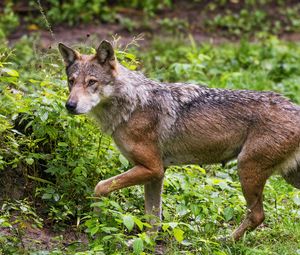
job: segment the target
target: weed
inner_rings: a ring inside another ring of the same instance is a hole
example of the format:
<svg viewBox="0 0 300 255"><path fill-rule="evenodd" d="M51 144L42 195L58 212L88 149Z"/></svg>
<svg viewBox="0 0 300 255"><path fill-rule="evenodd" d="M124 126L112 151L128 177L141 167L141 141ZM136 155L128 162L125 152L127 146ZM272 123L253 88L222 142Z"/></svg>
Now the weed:
<svg viewBox="0 0 300 255"><path fill-rule="evenodd" d="M4 47L0 53L1 58L0 123L0 169L1 173L20 169L27 184L27 192L32 201L6 202L0 216L0 224L3 229L11 229L15 223L22 227L22 222L29 222L40 227L42 223L41 216L51 227L57 226L61 229L70 224L79 231L85 231L89 239L88 246L80 244L65 248L59 246L49 254L121 254L125 253L146 254L153 254L157 248L155 243L163 243L167 254L296 254L299 248L300 228L296 223L300 218L299 201L300 194L278 177L272 177L266 185L265 194L266 222L256 232L248 233L240 243L221 243L220 239L230 234L237 226L244 214L245 203L238 179L235 160L224 166L195 166L173 167L167 170L164 183L162 231L155 236L149 234L150 227L147 223L148 216L143 216L143 198L142 187L132 187L113 193L110 197L97 200L91 198L93 186L100 180L124 171L130 167L128 161L118 153L110 138L101 133L96 125L90 120L82 116L69 116L64 108L67 93L66 78L56 51L49 51L47 55L35 50L30 39L24 39L11 50ZM273 90L282 93L295 102L300 103L299 92L300 73L298 68L300 48L299 44L283 42L274 37L269 37L259 43L250 43L243 41L239 44L227 44L216 46L209 44L196 45L191 39L191 45L178 42L155 41L149 50L144 52L128 49L117 54L120 61L133 70L137 67L137 56L144 64L143 69L151 78L167 81L187 81L205 84L212 87L222 87L237 89ZM3 234L0 239L3 254L21 254L26 248L17 245L26 231L22 228L12 235ZM17 224L11 217L14 211L18 211ZM39 211L35 210L34 204L39 205ZM89 48L85 52L94 52Z"/></svg>
<svg viewBox="0 0 300 255"><path fill-rule="evenodd" d="M13 5L10 1L8 4L6 4L4 8L0 12L0 41L2 44L4 40L19 24L19 19L17 15L13 12Z"/></svg>

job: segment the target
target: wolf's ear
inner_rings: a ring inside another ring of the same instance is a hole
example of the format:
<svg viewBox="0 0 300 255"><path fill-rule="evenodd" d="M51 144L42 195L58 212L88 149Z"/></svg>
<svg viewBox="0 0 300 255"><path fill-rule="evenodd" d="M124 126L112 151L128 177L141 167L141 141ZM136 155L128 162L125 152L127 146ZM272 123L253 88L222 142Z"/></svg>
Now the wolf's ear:
<svg viewBox="0 0 300 255"><path fill-rule="evenodd" d="M110 63L112 65L115 60L115 56L113 47L109 41L103 40L100 44L97 50L97 51L96 55L98 60L100 64Z"/></svg>
<svg viewBox="0 0 300 255"><path fill-rule="evenodd" d="M68 66L74 62L79 57L79 53L72 49L61 43L59 43L58 46L60 53L62 56L66 65L67 66Z"/></svg>

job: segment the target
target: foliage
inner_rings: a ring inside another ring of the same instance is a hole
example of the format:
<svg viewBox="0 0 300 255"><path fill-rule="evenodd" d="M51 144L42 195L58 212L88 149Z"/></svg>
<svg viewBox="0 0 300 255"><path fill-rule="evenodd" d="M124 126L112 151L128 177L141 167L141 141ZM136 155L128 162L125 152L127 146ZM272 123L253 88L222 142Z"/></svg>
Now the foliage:
<svg viewBox="0 0 300 255"><path fill-rule="evenodd" d="M90 1L86 0L66 1L47 0L39 3L38 1L32 0L28 4L37 9L42 9L47 11L47 17L51 24L59 24L65 22L71 25L75 25L81 23L79 22L88 23L94 21L111 22L109 23L116 22L116 9L124 7L135 8L143 10L147 16L153 16L156 11L165 7L171 5L172 0L165 0L161 1L155 0L140 1L136 0L126 1L120 0L115 2L114 6L107 0L94 0ZM29 20L34 22L34 19ZM40 21L41 24L44 23Z"/></svg>
<svg viewBox="0 0 300 255"><path fill-rule="evenodd" d="M179 32L184 33L188 28L188 22L182 19L176 18L171 18L173 19L167 18L166 18L159 20L158 23L164 30L168 32L172 35L175 36Z"/></svg>
<svg viewBox="0 0 300 255"><path fill-rule="evenodd" d="M0 221L0 228L8 229L9 235L0 235L0 254L12 254L21 253L24 251L23 248L24 247L23 240L24 235L26 235L26 229L31 228L40 229L43 224L43 220L36 214L35 210L27 200L27 199L20 201L15 201L14 203L8 202L3 203L1 210Z"/></svg>
<svg viewBox="0 0 300 255"><path fill-rule="evenodd" d="M12 32L19 24L19 19L12 9L12 3L8 3L8 5L7 3L1 12L0 10L0 41L2 44L4 40L10 32Z"/></svg>
<svg viewBox="0 0 300 255"><path fill-rule="evenodd" d="M82 116L71 116L66 113L64 106L67 94L66 78L57 51L49 50L47 54L33 50L33 40L24 38L10 50L5 47L1 48L0 57L0 137L0 172L13 171L20 167L27 182L30 200L14 201L6 201L0 215L0 253L9 254L39 254L35 248L20 246L23 230L21 222L28 222L42 228L43 221L54 228L61 229L70 224L76 231L86 233L89 240L88 244L79 244L72 247L59 247L47 254L153 254L157 248L156 243L163 243L166 248L164 254L295 254L299 251L298 241L300 237L299 218L300 193L287 184L279 177L272 178L268 183L265 190L265 204L267 219L263 227L249 234L240 243L220 242L221 238L229 235L242 219L245 209L245 202L241 192L236 169L236 162L232 162L225 166L195 166L173 167L167 170L164 185L162 231L156 235L150 233L151 227L147 222L149 216L143 216L143 196L141 187L134 187L115 192L107 198L96 200L92 198L93 188L98 181L124 171L130 167L125 158L118 153L109 137L103 135L90 119ZM137 67L136 54L144 65L144 71L154 79L168 81L186 81L206 84L213 87L220 87L265 90L275 90L300 103L299 92L300 73L299 68L300 44L281 42L274 37L267 37L260 43L250 43L243 41L239 44L227 44L216 46L209 44L196 45L191 37L191 45L177 42L156 41L145 53L134 50L117 52L119 60L133 70ZM7 236L1 229L9 229L14 232ZM85 52L93 52L90 48Z"/></svg>
<svg viewBox="0 0 300 255"><path fill-rule="evenodd" d="M50 6L49 10L47 13L49 20L54 23L58 23L67 22L71 25L77 24L80 22L85 22L85 23L93 21L94 18L97 17L104 21L109 21L112 17L112 12L108 6L107 0L95 0L89 1L85 0L67 1L62 2L54 0L47 0L46 5Z"/></svg>
<svg viewBox="0 0 300 255"><path fill-rule="evenodd" d="M122 0L115 1L101 0L78 0L74 1L68 0L64 1L50 0L43 1L33 0L20 2L30 10L25 18L28 23L28 27L34 30L38 29L38 26L49 28L58 24L63 24L76 25L84 23L118 23L127 30L132 31L141 27L149 28L153 25L154 30L160 29L173 34L184 33L188 30L199 30L209 35L214 34L230 37L245 37L254 36L271 33L276 34L283 34L300 31L300 5L297 1L267 0L237 0L233 1L229 0L217 0L211 1L199 0L187 1L157 0L149 0L145 1L135 0L126 1ZM0 19L0 23L5 24L5 26L0 25L0 37L12 31L18 25L18 18L17 14L13 12L13 5L19 5L18 1L8 0ZM166 10L174 9L180 11L182 5L186 6L183 11L186 15L190 15L190 10L198 10L197 15L188 19L184 18L170 17L166 14ZM155 20L155 15L160 18Z"/></svg>
<svg viewBox="0 0 300 255"><path fill-rule="evenodd" d="M2 125L1 134L4 138L1 142L1 168L14 168L23 165L25 178L41 184L37 187L35 195L41 198L48 206L48 213L52 221L64 221L71 217L80 217L82 208L86 206L86 196L92 194L96 179L104 178L112 173L116 173L124 168L109 138L99 134L98 128L83 117L74 117L67 114L64 107L64 103L66 96L66 81L58 79L57 74L62 72L62 66L53 61L47 62L47 57L40 60L39 73L34 72L35 66L32 66L31 72L24 81L21 74L24 71L6 67L10 63L3 63L1 69L2 75L0 79L3 85L0 104ZM14 54L22 55L18 51ZM28 56L33 52L27 52Z"/></svg>
<svg viewBox="0 0 300 255"><path fill-rule="evenodd" d="M213 32L217 29L225 35L238 36L236 37L251 35L258 33L268 33L281 34L285 32L291 32L300 31L300 15L299 17L300 4L295 2L295 3L289 1L275 0L261 0L239 1L218 0L216 1L212 1L206 6L205 10L207 13L207 17L205 20L206 25L210 28L210 32Z"/></svg>
<svg viewBox="0 0 300 255"><path fill-rule="evenodd" d="M249 43L243 40L239 45L225 44L220 47L216 47L210 44L203 44L200 48L196 47L195 42L191 38L191 46L187 46L170 41L166 44L159 41L154 44L152 49L142 56L146 71L151 76L156 79L173 82L178 81L183 81L194 82L211 86L216 87L236 89L271 90L276 91L285 95L297 103L300 103L300 91L299 82L300 72L298 64L300 60L299 53L299 45L280 41L275 37L269 36L261 43Z"/></svg>
<svg viewBox="0 0 300 255"><path fill-rule="evenodd" d="M153 16L157 11L173 5L173 1L171 0L148 0L144 1L136 0L131 0L127 1L121 0L118 4L133 8L142 9L146 15Z"/></svg>

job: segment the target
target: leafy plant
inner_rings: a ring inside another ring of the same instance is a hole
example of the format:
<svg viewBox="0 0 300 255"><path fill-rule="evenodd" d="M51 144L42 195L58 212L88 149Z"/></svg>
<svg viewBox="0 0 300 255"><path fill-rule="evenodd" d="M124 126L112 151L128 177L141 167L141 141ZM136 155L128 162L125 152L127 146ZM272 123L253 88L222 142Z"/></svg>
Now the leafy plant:
<svg viewBox="0 0 300 255"><path fill-rule="evenodd" d="M13 4L10 0L9 2L5 4L5 6L0 12L0 42L3 43L8 35L19 25L19 19L17 15L14 12L12 6L13 8Z"/></svg>
<svg viewBox="0 0 300 255"><path fill-rule="evenodd" d="M30 227L37 228L41 228L43 225L43 220L36 214L35 210L26 198L25 200L21 200L12 202L6 202L2 204L1 212L0 217L0 230L4 228L8 230L8 235L0 236L0 254L10 254L20 252L24 249L23 238L26 228Z"/></svg>
<svg viewBox="0 0 300 255"><path fill-rule="evenodd" d="M245 203L240 187L235 160L224 166L194 166L172 167L167 170L164 183L163 204L163 220L160 225L161 231L157 234L151 234L151 226L147 224L149 216L143 216L143 196L142 187L132 187L113 193L108 197L95 200L92 196L93 188L98 181L127 170L130 166L127 160L119 154L110 138L101 133L96 125L89 119L83 116L69 116L63 107L67 96L66 77L57 51L49 50L47 55L34 49L32 39L25 38L11 50L6 47L0 48L0 136L0 174L14 173L21 169L21 178L26 182L28 200L9 201L4 196L0 219L0 243L3 254L23 254L30 250L22 246L22 240L27 230L21 226L27 224L62 229L68 226L78 233L86 232L88 243L78 243L72 247L59 246L47 253L54 254L152 254L164 246L164 254L295 254L299 248L300 229L297 223L300 217L299 208L299 193L278 177L271 178L265 188L265 205L267 216L264 225L253 233L248 233L242 241L236 244L220 242L219 239L228 236L238 225L244 215ZM300 48L299 44L283 42L274 37L268 37L258 43L243 41L239 44L230 44L217 45L205 44L197 45L191 36L190 44L174 41L155 41L147 51L139 51L131 49L117 50L117 56L120 62L126 64L128 68L137 69L139 58L143 65L144 72L154 79L166 81L186 81L205 84L212 87L221 87L235 89L273 90L282 93L295 102L300 103L299 82L300 73L298 68ZM13 224L19 225L21 231L8 235L4 230L19 228ZM84 48L83 52L94 52L89 48ZM0 187L6 188L6 183Z"/></svg>

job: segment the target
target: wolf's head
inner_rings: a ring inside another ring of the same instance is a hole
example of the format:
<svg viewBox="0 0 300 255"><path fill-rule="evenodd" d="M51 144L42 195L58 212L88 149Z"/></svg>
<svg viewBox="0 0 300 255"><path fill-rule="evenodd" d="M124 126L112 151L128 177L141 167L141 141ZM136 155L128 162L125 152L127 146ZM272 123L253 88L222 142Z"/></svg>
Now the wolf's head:
<svg viewBox="0 0 300 255"><path fill-rule="evenodd" d="M74 114L81 114L89 112L94 107L100 103L100 101L107 99L114 93L114 89L113 82L117 74L117 62L112 45L107 41L102 41L97 50L95 55L83 55L61 43L58 46L66 66L66 71L68 78L68 82L70 94L66 104L68 111Z"/></svg>

